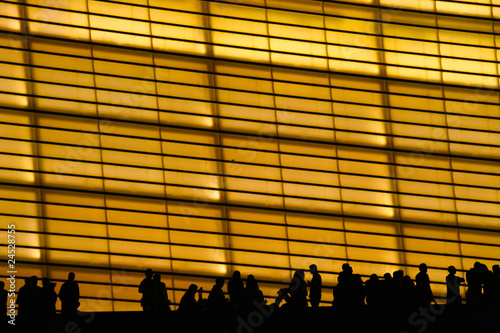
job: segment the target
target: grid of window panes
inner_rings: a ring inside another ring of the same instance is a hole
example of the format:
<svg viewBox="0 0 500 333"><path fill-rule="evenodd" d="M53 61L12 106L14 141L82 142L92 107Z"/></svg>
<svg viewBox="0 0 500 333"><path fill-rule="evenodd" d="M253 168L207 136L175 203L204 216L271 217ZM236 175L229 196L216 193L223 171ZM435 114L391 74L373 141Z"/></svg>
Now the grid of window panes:
<svg viewBox="0 0 500 333"><path fill-rule="evenodd" d="M18 276L46 276L61 284L71 270L80 282L82 310L115 311L140 309L137 287L147 267L162 273L171 301L177 304L190 282L210 290L215 276L230 277L234 270L255 275L270 301L296 270L317 263L327 289L335 285L342 263L347 262L366 279L372 272L379 275L401 269L414 278L422 261L427 263L436 296L444 296L446 268L453 264L461 275L477 260L490 266L500 261L500 97L499 88L500 0L437 1L417 0L284 1L278 0L130 0L126 1L28 0L0 2L0 218L2 258L7 259L7 225L16 224L16 257ZM331 288L323 293L324 305L332 300Z"/></svg>

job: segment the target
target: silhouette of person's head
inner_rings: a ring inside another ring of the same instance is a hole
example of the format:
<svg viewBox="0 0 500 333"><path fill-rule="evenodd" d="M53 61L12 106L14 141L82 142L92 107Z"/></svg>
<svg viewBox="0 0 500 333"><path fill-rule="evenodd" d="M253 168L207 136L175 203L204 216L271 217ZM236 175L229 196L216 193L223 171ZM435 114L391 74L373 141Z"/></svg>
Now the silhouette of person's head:
<svg viewBox="0 0 500 333"><path fill-rule="evenodd" d="M153 280L156 282L160 282L161 280L161 274L159 273L155 273L153 277Z"/></svg>
<svg viewBox="0 0 500 333"><path fill-rule="evenodd" d="M194 295L194 293L195 295L198 289L198 286L196 284L192 284L188 287L188 291L189 293Z"/></svg>
<svg viewBox="0 0 500 333"><path fill-rule="evenodd" d="M249 288L257 288L258 286L257 282L254 276L255 275L249 274L246 280L246 287Z"/></svg>
<svg viewBox="0 0 500 333"><path fill-rule="evenodd" d="M313 274L317 272L317 266L315 264L311 264L309 267L309 271L312 275Z"/></svg>
<svg viewBox="0 0 500 333"><path fill-rule="evenodd" d="M305 276L304 271L299 269L295 271L293 278L298 278L296 279L304 280Z"/></svg>
<svg viewBox="0 0 500 333"><path fill-rule="evenodd" d="M219 286L217 287L222 288L224 284L224 278L220 277L217 277L215 282L216 286Z"/></svg>
<svg viewBox="0 0 500 333"><path fill-rule="evenodd" d="M4 289L5 285L5 282L4 281L0 281L0 289Z"/></svg>
<svg viewBox="0 0 500 333"><path fill-rule="evenodd" d="M353 272L352 268L348 263L344 263L342 266L342 270L347 273L349 273L349 274Z"/></svg>
<svg viewBox="0 0 500 333"><path fill-rule="evenodd" d="M27 286L31 285L31 278L29 277L27 277L24 279L25 285L29 285Z"/></svg>
<svg viewBox="0 0 500 333"><path fill-rule="evenodd" d="M31 276L30 281L31 279L31 285L33 286L37 286L38 282L38 277L36 276Z"/></svg>
<svg viewBox="0 0 500 333"><path fill-rule="evenodd" d="M42 286L44 287L48 287L50 285L50 281L47 277L43 277L45 278L42 278Z"/></svg>
<svg viewBox="0 0 500 333"><path fill-rule="evenodd" d="M68 275L68 281L74 281L75 279L75 274L74 272L70 272Z"/></svg>
<svg viewBox="0 0 500 333"><path fill-rule="evenodd" d="M240 271L236 270L233 273L232 278L235 280L239 280L241 279L241 275Z"/></svg>
<svg viewBox="0 0 500 333"><path fill-rule="evenodd" d="M405 275L402 279L402 286L404 286L408 287L413 285L413 282L410 276L409 275Z"/></svg>
<svg viewBox="0 0 500 333"><path fill-rule="evenodd" d="M425 273L427 272L427 265L425 263L421 263L419 266L419 271Z"/></svg>
<svg viewBox="0 0 500 333"><path fill-rule="evenodd" d="M404 271L402 270L398 270L393 272L393 278L400 280L403 279L404 275Z"/></svg>
<svg viewBox="0 0 500 333"><path fill-rule="evenodd" d="M153 273L152 269L148 268L147 270L146 268L145 274L147 278L151 279L153 277Z"/></svg>
<svg viewBox="0 0 500 333"><path fill-rule="evenodd" d="M373 283L377 283L379 282L379 278L378 278L377 274L372 274L369 279L370 282Z"/></svg>
<svg viewBox="0 0 500 333"><path fill-rule="evenodd" d="M392 278L391 274L387 272L388 273L383 274L385 275L383 276L385 281L391 281L392 279Z"/></svg>
<svg viewBox="0 0 500 333"><path fill-rule="evenodd" d="M448 267L448 271L451 275L455 275L456 273L456 268L454 266L450 266Z"/></svg>

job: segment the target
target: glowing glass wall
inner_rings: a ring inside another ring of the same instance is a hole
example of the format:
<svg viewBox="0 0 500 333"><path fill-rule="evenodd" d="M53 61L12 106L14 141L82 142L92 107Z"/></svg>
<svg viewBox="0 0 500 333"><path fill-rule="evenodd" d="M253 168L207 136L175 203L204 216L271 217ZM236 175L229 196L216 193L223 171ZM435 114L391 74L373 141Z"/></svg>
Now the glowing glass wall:
<svg viewBox="0 0 500 333"><path fill-rule="evenodd" d="M415 0L288 1L274 0L132 0L127 1L29 0L0 1L0 216L2 259L7 259L7 225L17 225L16 259L19 278L35 274L59 281L57 291L69 271L74 271L81 285L82 311L139 310L137 287L147 267L162 272L172 301L176 304L189 284L195 282L209 291L215 276L229 277L234 269L256 276L266 296L272 297L296 270L317 263L327 287L335 286L342 263L347 262L364 277L402 269L414 278L421 262L427 262L435 294L443 296L448 264L463 272L478 260L490 266L500 261L500 97L499 88L500 0L439 1ZM331 290L323 293L324 301L332 301Z"/></svg>

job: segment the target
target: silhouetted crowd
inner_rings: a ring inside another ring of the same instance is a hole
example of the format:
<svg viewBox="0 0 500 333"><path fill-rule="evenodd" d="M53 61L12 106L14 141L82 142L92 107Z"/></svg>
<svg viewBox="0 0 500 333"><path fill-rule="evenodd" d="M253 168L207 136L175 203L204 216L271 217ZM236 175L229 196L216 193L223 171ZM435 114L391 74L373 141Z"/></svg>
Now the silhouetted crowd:
<svg viewBox="0 0 500 333"><path fill-rule="evenodd" d="M248 313L258 307L271 307L287 309L296 309L319 306L322 296L322 279L316 265L311 265L308 270L312 276L311 281L306 283L304 270L296 270L288 287L279 290L273 304L268 304L254 276L249 274L244 282L239 271L235 271L227 283L227 294L223 290L225 280L221 277L217 277L207 299L203 299L203 289L194 284L190 285L180 301L178 311L185 313L198 313L203 310L223 312L234 308L240 313ZM419 272L413 279L401 270L384 274L381 279L374 273L364 282L360 274L354 274L351 266L346 262L338 276L338 283L333 289L334 300L332 304L335 309L354 311L365 308L376 312L382 309L400 313L428 307L433 303L437 304L431 288L430 280L425 262L419 265ZM477 262L465 273L468 286L466 293L466 303L471 306L484 305L500 305L500 272L499 265L494 265L490 271L485 264ZM160 281L159 274L153 275L152 269L147 269L145 279L140 283L139 291L142 295L141 304L144 311L160 312L169 311L169 303L165 285ZM455 266L449 266L445 283L447 287L446 305L450 310L461 306L460 285L465 282L465 278L457 277Z"/></svg>
<svg viewBox="0 0 500 333"><path fill-rule="evenodd" d="M75 273L68 273L68 280L63 283L58 294L55 290L56 283L51 282L47 277L43 278L41 288L38 284L39 280L37 276L28 277L24 279L24 285L18 290L16 299L17 309L17 315L20 320L29 320L33 318L44 318L48 320L56 314L56 306L57 298L61 299L61 314L66 315L70 315L76 312L80 304L79 299L80 295L79 290L79 286L75 279ZM5 284L2 280L0 283L0 291L2 308L3 314L7 313L7 300L8 292L4 289Z"/></svg>
<svg viewBox="0 0 500 333"><path fill-rule="evenodd" d="M344 263L338 277L338 283L333 289L333 304L322 301L322 279L317 266L312 264L309 268L310 280L306 282L304 270L295 270L293 277L287 286L278 290L273 302L269 304L265 298L254 275L249 275L243 280L240 272L236 270L227 282L226 292L224 292L225 278L217 277L208 297L204 299L204 291L195 284L190 285L180 300L177 313L184 318L192 318L203 313L219 314L221 318L228 313L245 318L253 313L273 314L278 308L280 313L288 313L309 307L316 308L321 304L331 305L337 313L354 313L361 311L377 316L383 312L407 316L418 309L429 308L432 302L437 304L432 291L426 264L422 263L419 267L419 272L413 279L401 270L384 274L382 278L373 273L365 282L360 274L355 274L350 264ZM75 273L68 273L68 279L62 285L58 294L55 290L56 285L47 278L42 278L42 287L38 286L38 277L34 276L25 279L25 284L18 291L16 301L19 319L39 318L48 321L55 317L57 297L61 300L61 315L70 317L78 312L80 294L78 284L75 280ZM465 279L457 276L455 267L449 266L445 282L447 287L446 308L450 310L463 309L459 286L467 280L467 289L465 295L467 309L483 306L500 306L500 272L499 265L494 265L490 271L485 264L477 262L465 274ZM168 297L166 285L162 282L160 273L154 273L151 269L147 269L138 291L142 295L141 304L143 311L164 317L170 310L171 303ZM2 310L6 314L7 294L4 282L0 282L0 291Z"/></svg>

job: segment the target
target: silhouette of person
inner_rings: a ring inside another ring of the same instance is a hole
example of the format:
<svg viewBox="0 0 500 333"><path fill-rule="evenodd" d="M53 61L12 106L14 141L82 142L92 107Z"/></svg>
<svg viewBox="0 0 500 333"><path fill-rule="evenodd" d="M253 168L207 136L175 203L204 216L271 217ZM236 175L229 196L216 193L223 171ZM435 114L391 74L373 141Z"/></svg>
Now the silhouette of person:
<svg viewBox="0 0 500 333"><path fill-rule="evenodd" d="M381 282L381 287L382 297L381 299L383 308L387 309L388 310L392 310L395 306L395 297L393 287L392 277L390 273L388 273L388 272L384 274L384 278Z"/></svg>
<svg viewBox="0 0 500 333"><path fill-rule="evenodd" d="M348 305L350 296L351 296L352 284L353 271L351 267L347 262L342 265L342 271L339 273L337 286L334 287L334 305L344 309Z"/></svg>
<svg viewBox="0 0 500 333"><path fill-rule="evenodd" d="M75 314L80 304L79 301L80 296L79 287L78 283L75 280L75 273L71 272L68 275L68 279L63 284L60 289L59 293L59 297L61 301L61 314L68 316L71 316Z"/></svg>
<svg viewBox="0 0 500 333"><path fill-rule="evenodd" d="M227 288L230 300L231 305L234 307L238 307L240 304L240 300L242 292L244 288L244 284L241 278L241 274L238 270L234 270L232 278L228 281L227 286Z"/></svg>
<svg viewBox="0 0 500 333"><path fill-rule="evenodd" d="M461 305L460 284L466 281L463 278L456 276L456 268L453 266L449 266L448 269L449 274L447 275L446 280L447 291L446 300L447 306L454 308Z"/></svg>
<svg viewBox="0 0 500 333"><path fill-rule="evenodd" d="M24 280L25 284L19 289L17 297L16 302L18 306L18 314L20 318L24 318L29 317L32 313L32 302L33 296L31 285L31 278L27 277Z"/></svg>
<svg viewBox="0 0 500 333"><path fill-rule="evenodd" d="M404 276L404 272L402 270L398 270L393 272L392 281L391 279L391 284L393 300L395 304L396 307L400 307L403 305L402 284Z"/></svg>
<svg viewBox="0 0 500 333"><path fill-rule="evenodd" d="M220 277L216 277L215 284L212 288L209 294L207 304L208 302L208 308L209 310L218 311L224 310L224 309L226 305L226 299L222 287L223 289L224 283L224 278Z"/></svg>
<svg viewBox="0 0 500 333"><path fill-rule="evenodd" d="M161 273L155 273L153 277L152 294L153 311L157 313L164 313L170 310L170 300L169 302L166 286L161 280Z"/></svg>
<svg viewBox="0 0 500 333"><path fill-rule="evenodd" d="M143 309L143 311L152 311L153 305L153 271L150 269L146 269L145 273L146 277L141 282L139 286L139 291L142 295L141 300L141 305Z"/></svg>
<svg viewBox="0 0 500 333"><path fill-rule="evenodd" d="M493 265L492 268L492 273L493 293L493 304L498 306L499 304L500 306L500 266L498 265Z"/></svg>
<svg viewBox="0 0 500 333"><path fill-rule="evenodd" d="M401 299L401 311L408 313L415 310L416 304L416 293L415 284L409 275L405 275L401 282L401 290L400 294L401 296L400 301Z"/></svg>
<svg viewBox="0 0 500 333"><path fill-rule="evenodd" d="M39 316L41 312L41 289L39 285L38 287L38 277L36 276L31 276L30 281L31 279L31 298L32 296L31 303L31 312L33 316Z"/></svg>
<svg viewBox="0 0 500 333"><path fill-rule="evenodd" d="M321 300L322 294L322 279L315 264L313 264L309 266L309 271L313 276L309 284L310 288L310 299L311 307L315 308L318 307Z"/></svg>
<svg viewBox="0 0 500 333"><path fill-rule="evenodd" d="M292 308L296 309L303 308L307 307L307 287L306 283L304 279L304 271L299 269L300 270L296 270L292 279L290 285L288 289L289 297L287 300L287 304Z"/></svg>
<svg viewBox="0 0 500 333"><path fill-rule="evenodd" d="M178 310L182 313L191 314L198 314L202 310L201 299L202 298L201 293L202 289L198 290L198 286L195 284L191 284L188 288L185 293L182 297L180 301ZM199 298L196 302L195 296L198 291Z"/></svg>
<svg viewBox="0 0 500 333"><path fill-rule="evenodd" d="M382 287L379 279L376 274L372 274L369 279L365 284L366 292L366 302L368 307L370 311L376 310L379 311L383 303L382 298Z"/></svg>
<svg viewBox="0 0 500 333"><path fill-rule="evenodd" d="M434 299L434 297L430 285L430 281L429 277L427 273L427 264L423 263L419 265L419 273L417 274L415 279L416 283L416 288L417 304L420 306L425 308L430 306L430 304Z"/></svg>
<svg viewBox="0 0 500 333"><path fill-rule="evenodd" d="M41 314L45 317L49 317L55 315L56 311L57 294L55 290L56 283L53 283L46 277L42 279L41 298Z"/></svg>
<svg viewBox="0 0 500 333"><path fill-rule="evenodd" d="M255 309L255 302L258 302L260 304L265 303L262 291L259 288L258 283L254 276L255 275L248 275L245 286L242 293L241 298L241 309L243 313L249 312Z"/></svg>
<svg viewBox="0 0 500 333"><path fill-rule="evenodd" d="M473 306L478 305L480 301L482 296L483 272L483 268L481 262L475 262L473 266L466 274L466 278L468 286L466 293L466 298L467 304Z"/></svg>
<svg viewBox="0 0 500 333"><path fill-rule="evenodd" d="M360 275L355 273L352 277L351 283L349 291L349 297L348 301L350 310L351 308L357 311L361 310L364 306L364 301L366 293L364 285Z"/></svg>

